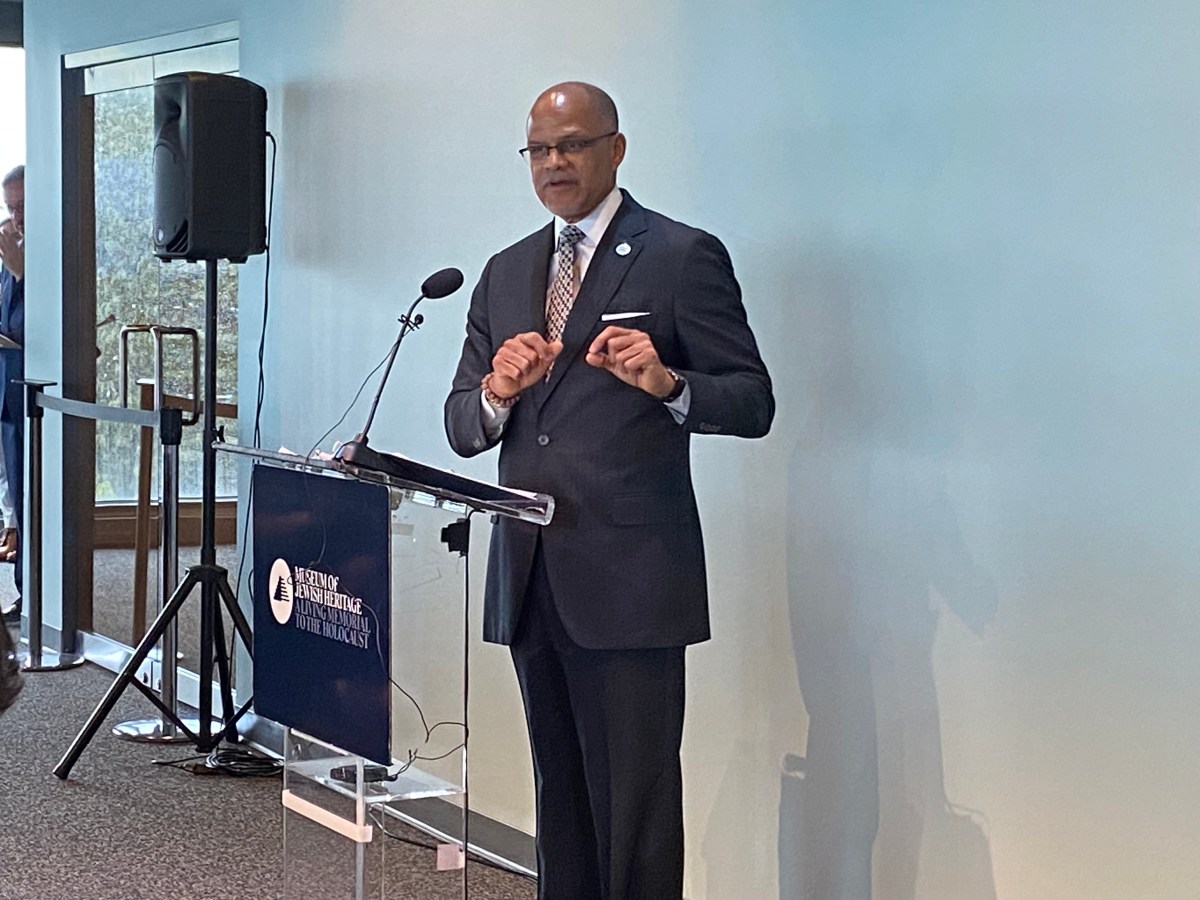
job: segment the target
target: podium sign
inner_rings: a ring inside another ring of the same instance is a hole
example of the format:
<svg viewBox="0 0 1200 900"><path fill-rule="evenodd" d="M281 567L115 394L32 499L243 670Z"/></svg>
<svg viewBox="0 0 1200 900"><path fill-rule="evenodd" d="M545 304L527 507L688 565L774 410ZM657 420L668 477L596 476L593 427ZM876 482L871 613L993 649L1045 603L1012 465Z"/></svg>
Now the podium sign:
<svg viewBox="0 0 1200 900"><path fill-rule="evenodd" d="M254 695L256 713L383 765L390 765L389 594L389 495L386 486L267 466L257 466L253 473Z"/></svg>

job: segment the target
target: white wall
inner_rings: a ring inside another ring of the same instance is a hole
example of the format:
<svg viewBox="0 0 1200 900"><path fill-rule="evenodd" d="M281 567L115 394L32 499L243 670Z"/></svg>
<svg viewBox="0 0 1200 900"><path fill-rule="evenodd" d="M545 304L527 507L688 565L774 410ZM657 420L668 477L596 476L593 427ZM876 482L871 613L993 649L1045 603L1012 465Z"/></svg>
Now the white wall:
<svg viewBox="0 0 1200 900"><path fill-rule="evenodd" d="M760 443L699 438L693 451L709 546L716 640L690 652L686 776L690 898L918 898L922 900L1194 898L1200 885L1198 587L1200 398L1197 221L1200 93L1193 49L1200 9L1177 0L889 4L806 2L647 4L603 2L569 10L544 0L519 5L225 0L198 12L182 2L47 0L28 6L30 244L29 374L55 377L58 370L59 54L240 17L244 74L269 89L271 127L281 141L268 365L266 441L304 448L332 424L392 337L392 322L428 272L453 263L474 279L490 253L545 221L517 155L525 110L539 89L566 76L595 80L614 92L631 145L622 180L642 202L720 234L729 244L781 403L774 433ZM427 325L407 346L375 435L378 444L489 477L495 461L456 462L444 445L439 413L459 344L467 292L426 310ZM496 687L476 717L477 798L484 812L530 827L528 767L515 688L503 650L480 648L476 671ZM244 279L242 397L251 397L262 262L251 262ZM356 430L363 404L338 434Z"/></svg>
<svg viewBox="0 0 1200 900"><path fill-rule="evenodd" d="M24 53L21 48L0 48L0 83L6 87L0 94L0 120L9 123L0 133L0 168L5 174L25 159L25 136ZM3 211L6 218L8 211Z"/></svg>

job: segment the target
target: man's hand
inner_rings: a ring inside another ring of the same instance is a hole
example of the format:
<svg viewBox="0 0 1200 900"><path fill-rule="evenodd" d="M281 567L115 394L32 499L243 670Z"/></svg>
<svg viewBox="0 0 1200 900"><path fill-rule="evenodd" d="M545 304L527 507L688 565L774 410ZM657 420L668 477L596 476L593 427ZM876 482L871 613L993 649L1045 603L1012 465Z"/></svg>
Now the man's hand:
<svg viewBox="0 0 1200 900"><path fill-rule="evenodd" d="M675 380L660 360L649 335L641 331L609 325L597 336L588 349L585 359L589 365L606 369L621 380L658 398L666 397L674 386Z"/></svg>
<svg viewBox="0 0 1200 900"><path fill-rule="evenodd" d="M553 361L562 350L562 341L547 342L542 335L536 332L526 332L508 339L500 346L492 360L492 375L489 388L500 398L507 400L542 379Z"/></svg>
<svg viewBox="0 0 1200 900"><path fill-rule="evenodd" d="M17 231L15 223L10 219L6 219L0 226L0 263L19 280L23 279L24 273L24 252L23 239Z"/></svg>

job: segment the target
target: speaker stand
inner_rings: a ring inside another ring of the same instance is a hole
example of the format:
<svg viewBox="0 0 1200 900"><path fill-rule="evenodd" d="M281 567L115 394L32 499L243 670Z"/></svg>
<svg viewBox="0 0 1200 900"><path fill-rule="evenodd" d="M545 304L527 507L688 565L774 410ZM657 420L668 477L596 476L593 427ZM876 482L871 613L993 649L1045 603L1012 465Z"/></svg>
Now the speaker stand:
<svg viewBox="0 0 1200 900"><path fill-rule="evenodd" d="M164 717L173 723L201 753L212 752L224 739L235 743L239 738L235 725L250 708L252 697L237 710L233 703L230 660L227 654L221 608L227 611L248 654L253 652L252 631L229 584L227 570L216 564L216 504L217 308L217 259L206 259L205 308L205 362L203 405L202 539L200 564L190 568L84 726L52 772L64 780L129 684L135 686L156 705ZM193 730L151 690L136 678L137 671L196 589L200 589L200 645L198 727ZM219 688L221 709L220 724L213 722L213 688Z"/></svg>

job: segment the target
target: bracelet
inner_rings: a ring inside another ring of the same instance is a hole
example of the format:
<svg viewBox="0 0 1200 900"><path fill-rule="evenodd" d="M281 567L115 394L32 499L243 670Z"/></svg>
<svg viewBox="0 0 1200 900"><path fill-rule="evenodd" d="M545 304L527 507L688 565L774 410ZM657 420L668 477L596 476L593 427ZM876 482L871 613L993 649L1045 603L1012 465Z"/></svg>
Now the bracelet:
<svg viewBox="0 0 1200 900"><path fill-rule="evenodd" d="M520 396L519 393L508 398L502 398L494 393L490 386L490 382L493 374L490 372L485 375L481 381L481 387L484 398L494 409L509 409L517 402Z"/></svg>

